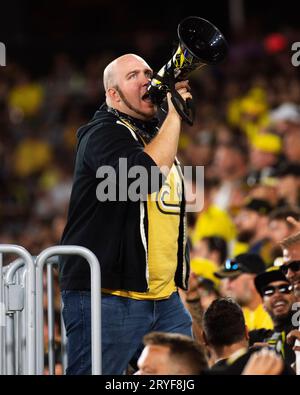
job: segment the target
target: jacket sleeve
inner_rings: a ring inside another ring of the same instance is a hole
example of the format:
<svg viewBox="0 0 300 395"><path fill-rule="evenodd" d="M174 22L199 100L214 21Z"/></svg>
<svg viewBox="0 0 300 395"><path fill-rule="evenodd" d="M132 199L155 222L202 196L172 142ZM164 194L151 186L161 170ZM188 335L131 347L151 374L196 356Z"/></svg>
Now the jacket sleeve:
<svg viewBox="0 0 300 395"><path fill-rule="evenodd" d="M115 172L118 183L126 174L128 186L137 179L140 171L147 176L147 180L148 194L159 190L165 180L165 176L161 172L154 160L145 152L142 144L136 140L133 134L127 127L119 124L102 124L99 128L94 131L89 137L84 155L84 160L91 170L96 174L102 166L110 166ZM154 178L150 176L154 174Z"/></svg>

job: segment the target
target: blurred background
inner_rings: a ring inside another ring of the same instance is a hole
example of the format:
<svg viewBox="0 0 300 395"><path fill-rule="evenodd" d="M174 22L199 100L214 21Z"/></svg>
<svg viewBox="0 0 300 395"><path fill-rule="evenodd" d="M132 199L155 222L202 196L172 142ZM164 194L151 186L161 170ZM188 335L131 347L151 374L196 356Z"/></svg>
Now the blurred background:
<svg viewBox="0 0 300 395"><path fill-rule="evenodd" d="M58 243L64 226L71 187L77 128L91 118L104 99L102 80L103 69L112 59L125 53L132 52L139 54L156 70L168 61L177 45L177 25L185 16L196 15L208 19L224 33L230 45L229 56L221 65L198 70L190 78L197 107L196 121L193 127L185 126L180 140L179 157L183 165L205 165L205 202L203 211L189 215L189 225L194 257L207 257L201 242L204 237L217 237L225 241L226 251L219 263L227 256L250 250L262 254L267 264L280 254L276 246L279 238L293 230L284 223L274 209L298 211L300 174L300 100L299 67L293 67L291 44L300 40L300 30L297 14L297 3L287 0L282 4L266 1L234 0L198 3L190 6L182 2L156 2L144 3L136 1L112 2L108 0L93 0L29 1L11 0L2 6L0 18L0 41L6 45L6 66L0 69L0 243L12 243L22 245L35 255L44 248Z"/></svg>

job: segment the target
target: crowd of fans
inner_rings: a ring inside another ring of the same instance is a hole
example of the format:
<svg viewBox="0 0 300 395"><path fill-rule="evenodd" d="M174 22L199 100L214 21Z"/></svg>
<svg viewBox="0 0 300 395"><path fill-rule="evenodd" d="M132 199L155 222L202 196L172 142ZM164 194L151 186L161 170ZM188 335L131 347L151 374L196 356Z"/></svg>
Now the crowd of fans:
<svg viewBox="0 0 300 395"><path fill-rule="evenodd" d="M249 330L272 330L276 324L273 305L262 307L266 296L253 282L262 269L277 267L281 264L282 250L278 243L297 231L296 221L286 221L287 216L300 221L300 69L292 65L290 46L294 36L291 32L284 35L273 35L263 42L240 42L232 45L228 59L218 68L205 67L191 75L190 82L196 106L196 121L192 127L185 125L180 138L178 157L182 165L204 166L204 180L188 180L194 192L204 196L203 207L199 212L189 213L189 233L191 252L191 274L189 291L182 295L194 318L194 331L197 341L210 345L210 355L215 361L224 357L227 343L209 330L217 325L224 330L224 324L231 315L237 326L238 305L216 304L220 297L231 297L240 305ZM102 76L105 65L118 54L104 52L87 59L84 68L78 68L75 61L65 53L57 54L47 74L37 78L19 64L9 62L0 71L0 242L22 245L34 256L49 246L58 244L64 227L71 188L77 129L91 118L104 99ZM238 262L249 269L233 280L224 275L224 263L238 256ZM242 318L236 336L237 342L249 341ZM224 319L216 311L226 312L228 308L228 314ZM146 345L155 342L155 338L148 338ZM197 308L191 307L193 299L197 300Z"/></svg>

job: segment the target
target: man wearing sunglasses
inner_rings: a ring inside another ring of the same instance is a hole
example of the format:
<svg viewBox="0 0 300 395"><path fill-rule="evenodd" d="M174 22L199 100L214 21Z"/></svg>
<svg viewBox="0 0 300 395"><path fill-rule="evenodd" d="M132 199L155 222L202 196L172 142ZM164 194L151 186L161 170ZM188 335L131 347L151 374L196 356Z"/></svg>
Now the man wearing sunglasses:
<svg viewBox="0 0 300 395"><path fill-rule="evenodd" d="M295 360L295 354L291 346L287 341L287 335L294 329L292 322L292 317L294 313L292 309L293 304L295 301L295 296L293 292L293 287L283 274L281 270L276 267L272 267L266 271L256 276L255 280L254 280L256 288L263 300L263 306L270 316L274 324L274 330L262 329L249 332L249 341L250 345L257 343L263 343L268 345L268 347L273 349L283 357L290 366Z"/></svg>
<svg viewBox="0 0 300 395"><path fill-rule="evenodd" d="M281 267L282 272L290 282L293 286L295 296L298 302L300 299L300 232L298 232L286 238L280 243L283 250L284 263Z"/></svg>
<svg viewBox="0 0 300 395"><path fill-rule="evenodd" d="M298 230L298 232L284 239L280 244L283 251L284 262L281 268L283 273L293 286L294 294L298 303L300 302L300 242L300 224L297 220L292 217L288 217L287 220L288 222L293 224ZM294 351L300 351L299 340L300 342L300 330L294 330L289 334L288 339L291 343L295 342Z"/></svg>

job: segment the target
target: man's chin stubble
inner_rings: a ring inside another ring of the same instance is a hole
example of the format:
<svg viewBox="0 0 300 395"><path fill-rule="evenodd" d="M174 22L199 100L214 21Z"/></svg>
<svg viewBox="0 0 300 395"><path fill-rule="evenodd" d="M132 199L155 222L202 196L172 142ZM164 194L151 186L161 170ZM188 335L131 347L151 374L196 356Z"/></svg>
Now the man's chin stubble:
<svg viewBox="0 0 300 395"><path fill-rule="evenodd" d="M130 103L126 98L122 91L117 87L118 88L116 88L122 100L127 107L132 111L139 115L148 120L152 119L154 117L155 113L152 115L150 115L141 111L130 104Z"/></svg>

